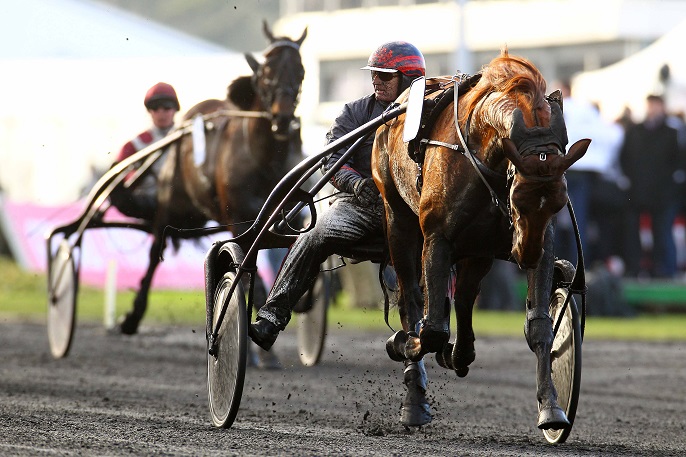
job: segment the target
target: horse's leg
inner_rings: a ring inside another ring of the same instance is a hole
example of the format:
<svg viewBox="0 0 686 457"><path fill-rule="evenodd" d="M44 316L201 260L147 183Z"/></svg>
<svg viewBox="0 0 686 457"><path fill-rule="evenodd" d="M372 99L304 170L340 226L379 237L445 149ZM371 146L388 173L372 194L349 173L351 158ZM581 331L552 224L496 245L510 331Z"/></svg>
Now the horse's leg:
<svg viewBox="0 0 686 457"><path fill-rule="evenodd" d="M452 245L443 235L425 232L425 236L422 254L423 266L423 279L425 292L424 303L424 312L425 316L420 335L421 344L417 355L441 351L448 342L450 336L449 331L449 312L446 308L446 298L448 282L450 275Z"/></svg>
<svg viewBox="0 0 686 457"><path fill-rule="evenodd" d="M160 255L166 244L164 237L160 235L154 235L153 242L149 254L149 264L146 272L140 283L140 287L135 297L132 310L126 314L120 325L120 329L121 333L131 335L137 333L138 327L143 317L147 307L149 291L153 277L160 260Z"/></svg>
<svg viewBox="0 0 686 457"><path fill-rule="evenodd" d="M422 295L419 285L418 265L420 232L416 217L403 203L399 208L394 209L387 204L386 208L387 226L387 235L392 259L398 282L398 307L404 334L400 341L406 343L408 332L416 336L420 326ZM427 380L427 374L423 360L419 359L415 361L404 360L403 382L406 388L406 395L402 403L400 422L405 426L422 426L432 421L430 406L426 398ZM406 352L405 344L392 349L399 355ZM409 339L419 341L416 337ZM398 334L389 340L393 341Z"/></svg>
<svg viewBox="0 0 686 457"><path fill-rule="evenodd" d="M394 205L388 204L388 198L385 206L387 225L387 238L392 261L398 281L398 308L403 329L405 334L396 348L399 357L408 359L407 352L417 352L412 344L419 346L419 342L416 334L407 341L407 333L417 331L417 325L422 317L421 307L423 303L423 295L420 288L419 261L419 253L421 236L416 215L401 201ZM415 361L422 360L420 355Z"/></svg>
<svg viewBox="0 0 686 457"><path fill-rule="evenodd" d="M430 406L426 398L427 380L427 374L423 359L415 363L407 359L404 363L403 381L407 390L405 398L402 403L400 421L403 426L421 426L431 422L432 418L430 411Z"/></svg>
<svg viewBox="0 0 686 457"><path fill-rule="evenodd" d="M469 258L458 262L455 286L454 306L456 318L456 338L450 355L453 369L460 378L466 376L469 370L469 366L475 359L475 336L473 330L473 306L480 291L480 282L489 270L493 262L492 258Z"/></svg>
<svg viewBox="0 0 686 457"><path fill-rule="evenodd" d="M538 427L542 429L561 429L570 425L566 415L557 402L557 394L551 378L551 351L553 340L553 334L552 319L549 312L549 304L554 268L553 241L553 229L551 224L546 231L544 246L544 253L537 268L527 270L528 293L527 294L525 335L530 348L537 356L537 398L539 406Z"/></svg>

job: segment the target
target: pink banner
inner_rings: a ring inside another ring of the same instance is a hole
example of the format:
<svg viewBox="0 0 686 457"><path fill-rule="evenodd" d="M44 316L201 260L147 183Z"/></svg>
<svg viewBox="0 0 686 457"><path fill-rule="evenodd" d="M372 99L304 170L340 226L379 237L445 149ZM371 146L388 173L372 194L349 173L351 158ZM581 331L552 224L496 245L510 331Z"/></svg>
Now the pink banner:
<svg viewBox="0 0 686 457"><path fill-rule="evenodd" d="M104 229L87 229L84 234L80 251L80 283L96 286L103 286L106 280L108 265L114 261L118 289L137 288L147 268L152 238L149 234L133 229L108 228ZM30 204L19 204L0 199L0 226L15 258L22 267L30 271L45 272L47 263L47 235L57 227L76 220L84 208L83 202L56 207L46 207ZM163 289L204 289L204 255L215 240L226 240L232 236L226 232L194 240L182 240L179 251L175 252L170 245L164 253L164 260L158 267L153 280L153 287ZM273 280L273 270L262 251L258 260L259 273L269 285ZM107 220L126 220L112 207L107 214ZM52 249L57 248L60 237L55 237Z"/></svg>

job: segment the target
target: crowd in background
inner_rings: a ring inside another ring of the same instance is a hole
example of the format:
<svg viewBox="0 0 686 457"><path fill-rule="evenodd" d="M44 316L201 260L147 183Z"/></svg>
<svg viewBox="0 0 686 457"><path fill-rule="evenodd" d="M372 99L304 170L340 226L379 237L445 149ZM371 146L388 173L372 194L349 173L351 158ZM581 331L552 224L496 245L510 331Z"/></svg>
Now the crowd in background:
<svg viewBox="0 0 686 457"><path fill-rule="evenodd" d="M686 245L684 237L686 222L686 124L683 113L668 113L666 98L656 93L645 98L645 116L636 120L628 106L614 122L605 121L597 105L573 97L569 82L556 82L563 93L563 109L570 145L581 138L591 138L592 142L586 154L566 172L568 191L582 244L589 294L605 294L618 289L624 280L682 279L686 273ZM521 305L513 291L518 267L506 262L497 262L482 284L480 307L490 309L519 309ZM577 263L577 245L575 232L568 209L564 208L556 217L555 256ZM594 303L604 300L609 303L621 298L618 292L612 296L594 298ZM623 313L627 308L617 304L620 309L608 313Z"/></svg>
<svg viewBox="0 0 686 457"><path fill-rule="evenodd" d="M568 190L580 232L586 265L605 264L617 274L629 278L675 279L683 270L678 259L675 232L676 223L685 212L686 192L686 126L682 114L668 113L665 99L659 95L647 95L645 117L636 122L628 108L613 124L604 120L596 106L573 98L568 85L563 84L564 112L570 142L587 137L593 140L587 154L567 171ZM575 243L569 217L564 211L559 214L556 238L556 255L575 261L576 257Z"/></svg>

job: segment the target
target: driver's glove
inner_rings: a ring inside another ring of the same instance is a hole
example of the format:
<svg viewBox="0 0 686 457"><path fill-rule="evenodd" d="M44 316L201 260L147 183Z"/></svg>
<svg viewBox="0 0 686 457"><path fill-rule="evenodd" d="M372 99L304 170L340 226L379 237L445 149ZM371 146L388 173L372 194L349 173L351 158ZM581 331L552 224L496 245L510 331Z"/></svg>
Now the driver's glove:
<svg viewBox="0 0 686 457"><path fill-rule="evenodd" d="M379 196L379 192L372 178L363 178L354 183L353 188L354 194L361 206L368 207L374 204L377 200Z"/></svg>

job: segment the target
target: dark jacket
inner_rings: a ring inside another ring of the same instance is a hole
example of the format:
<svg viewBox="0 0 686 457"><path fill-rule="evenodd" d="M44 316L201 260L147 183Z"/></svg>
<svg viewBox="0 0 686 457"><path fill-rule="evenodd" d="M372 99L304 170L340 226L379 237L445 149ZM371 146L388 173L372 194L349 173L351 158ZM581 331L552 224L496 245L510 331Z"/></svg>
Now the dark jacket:
<svg viewBox="0 0 686 457"><path fill-rule="evenodd" d="M377 101L373 94L345 104L342 111L335 120L326 136L327 145L382 114L389 104ZM372 134L367 140L337 173L331 179L332 184L339 190L344 192L353 193L353 185L358 180L371 177L371 156L374 137ZM333 152L324 164L324 169L328 170L346 151L347 147Z"/></svg>
<svg viewBox="0 0 686 457"><path fill-rule="evenodd" d="M619 157L621 166L624 173L630 180L631 186L628 192L631 206L645 209L664 203L673 202L677 197L678 188L674 180L674 172L681 167L681 161L679 145L677 139L677 131L663 122L650 129L645 123L637 124L628 130Z"/></svg>

